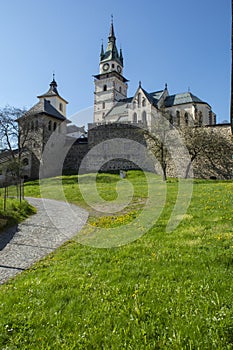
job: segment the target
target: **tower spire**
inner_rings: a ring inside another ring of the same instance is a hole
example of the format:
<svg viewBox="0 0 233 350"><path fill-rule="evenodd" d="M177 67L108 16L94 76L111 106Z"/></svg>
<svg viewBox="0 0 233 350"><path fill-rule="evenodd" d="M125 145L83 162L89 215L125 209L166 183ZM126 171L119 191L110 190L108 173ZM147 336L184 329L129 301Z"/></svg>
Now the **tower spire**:
<svg viewBox="0 0 233 350"><path fill-rule="evenodd" d="M115 36L114 30L113 19L113 15L111 15L111 22L109 36L109 41L115 42L116 37Z"/></svg>
<svg viewBox="0 0 233 350"><path fill-rule="evenodd" d="M104 49L103 44L103 40L102 38L101 51L100 55L100 59L101 61L104 57Z"/></svg>

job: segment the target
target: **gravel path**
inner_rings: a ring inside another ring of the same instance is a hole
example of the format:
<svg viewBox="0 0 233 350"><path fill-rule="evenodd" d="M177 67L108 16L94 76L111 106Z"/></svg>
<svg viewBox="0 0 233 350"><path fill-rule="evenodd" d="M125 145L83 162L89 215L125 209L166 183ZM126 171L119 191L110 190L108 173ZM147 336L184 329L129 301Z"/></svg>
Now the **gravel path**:
<svg viewBox="0 0 233 350"><path fill-rule="evenodd" d="M88 217L87 211L74 205L59 201L47 199L33 198L26 198L32 205L37 208L37 214L33 215L17 226L8 230L0 235L0 285L16 274L28 268L35 262L51 252L73 236L81 229L86 222Z"/></svg>

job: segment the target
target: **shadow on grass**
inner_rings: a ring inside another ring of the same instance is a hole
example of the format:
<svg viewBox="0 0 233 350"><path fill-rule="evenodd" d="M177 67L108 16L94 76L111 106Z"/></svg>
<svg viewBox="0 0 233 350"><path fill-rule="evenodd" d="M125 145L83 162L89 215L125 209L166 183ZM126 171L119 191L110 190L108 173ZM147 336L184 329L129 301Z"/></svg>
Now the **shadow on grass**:
<svg viewBox="0 0 233 350"><path fill-rule="evenodd" d="M18 225L14 225L14 226L3 229L4 230L0 232L0 251L4 249L4 248L12 239L17 232L18 230Z"/></svg>

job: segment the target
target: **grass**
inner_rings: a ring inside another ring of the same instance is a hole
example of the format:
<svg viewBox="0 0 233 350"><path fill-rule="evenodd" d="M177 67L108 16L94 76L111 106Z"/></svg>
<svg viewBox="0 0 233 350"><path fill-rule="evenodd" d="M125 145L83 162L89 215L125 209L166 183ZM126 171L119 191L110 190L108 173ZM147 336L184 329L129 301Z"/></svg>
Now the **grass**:
<svg viewBox="0 0 233 350"><path fill-rule="evenodd" d="M0 195L0 233L7 227L13 226L27 218L29 216L36 213L36 209L30 205L27 201L23 200L20 202L19 200L12 198L7 198L6 205L6 210L2 209L4 208L4 201L2 197Z"/></svg>
<svg viewBox="0 0 233 350"><path fill-rule="evenodd" d="M192 201L183 221L173 232L167 233L166 228L177 194L177 182L172 180L167 183L166 204L158 221L150 230L139 239L127 245L110 249L100 249L79 244L76 239L69 241L46 258L35 264L32 268L0 287L0 349L6 349L139 349L233 349L233 278L233 237L232 216L233 210L232 199L233 183L221 181L195 181ZM122 211L117 219L114 215L98 215L94 209L91 213L90 224L83 231L83 236L92 229L94 234L97 226L111 227L134 219L147 197L146 178L140 172L129 172L129 178L135 189L134 197L127 210ZM68 200L88 208L81 196L76 176L63 178L64 191ZM116 199L116 186L118 176L102 174L98 178L98 190L109 200ZM63 199L58 187L59 179L47 179L44 184L48 198ZM26 184L25 195L40 196L38 182ZM92 179L86 177L87 187Z"/></svg>

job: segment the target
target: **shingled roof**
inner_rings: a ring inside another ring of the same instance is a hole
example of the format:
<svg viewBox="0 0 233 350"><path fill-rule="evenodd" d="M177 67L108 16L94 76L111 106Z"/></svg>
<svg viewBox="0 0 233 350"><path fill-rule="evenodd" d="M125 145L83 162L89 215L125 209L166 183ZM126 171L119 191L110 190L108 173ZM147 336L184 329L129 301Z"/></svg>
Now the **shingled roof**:
<svg viewBox="0 0 233 350"><path fill-rule="evenodd" d="M128 113L128 104L131 103L133 98L132 97L130 98L123 99L119 101L118 101L116 105L114 105L106 115L105 118L106 120L114 116L121 116L127 113Z"/></svg>
<svg viewBox="0 0 233 350"><path fill-rule="evenodd" d="M165 100L165 107L171 107L175 105L185 104L190 103L203 103L208 104L194 95L190 92L184 92L186 93L181 93L173 95L167 96Z"/></svg>
<svg viewBox="0 0 233 350"><path fill-rule="evenodd" d="M66 120L66 118L56 109L51 105L50 101L46 100L47 99L42 99L29 110L24 116L24 117L31 116L37 114L45 114L54 118L58 119L62 121Z"/></svg>

